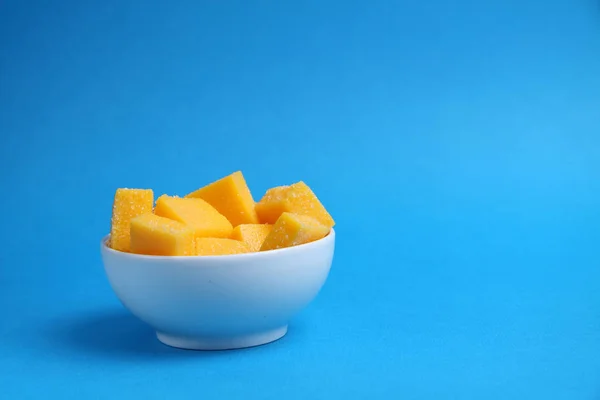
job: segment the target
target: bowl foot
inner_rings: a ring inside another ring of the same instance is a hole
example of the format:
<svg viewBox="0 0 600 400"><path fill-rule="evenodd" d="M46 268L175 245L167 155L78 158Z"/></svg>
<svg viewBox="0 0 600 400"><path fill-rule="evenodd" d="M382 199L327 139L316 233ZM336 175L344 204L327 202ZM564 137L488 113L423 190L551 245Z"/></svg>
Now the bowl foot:
<svg viewBox="0 0 600 400"><path fill-rule="evenodd" d="M287 333L288 325L271 330L247 335L243 335L228 337L183 337L157 332L157 337L159 341L168 346L184 349L195 350L223 350L245 348L266 344L277 340L283 337Z"/></svg>

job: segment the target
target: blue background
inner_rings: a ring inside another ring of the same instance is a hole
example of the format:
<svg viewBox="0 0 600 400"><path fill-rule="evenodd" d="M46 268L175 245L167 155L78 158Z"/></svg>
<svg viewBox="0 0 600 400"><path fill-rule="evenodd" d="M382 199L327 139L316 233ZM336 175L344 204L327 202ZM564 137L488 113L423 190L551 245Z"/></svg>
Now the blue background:
<svg viewBox="0 0 600 400"><path fill-rule="evenodd" d="M334 398L471 399L600 399L600 25L600 3L591 0L505 1L225 1L221 2L43 1L0 1L0 93L2 248L0 252L0 390L4 398L198 398L317 399ZM174 350L158 343L150 329L127 314L111 291L99 258L99 239L108 232L112 197L116 187L152 187L156 193L183 194L241 168L257 198L269 187L305 179L337 220L338 243L332 274L317 300L292 323L288 336L271 345L239 351L205 353Z"/></svg>

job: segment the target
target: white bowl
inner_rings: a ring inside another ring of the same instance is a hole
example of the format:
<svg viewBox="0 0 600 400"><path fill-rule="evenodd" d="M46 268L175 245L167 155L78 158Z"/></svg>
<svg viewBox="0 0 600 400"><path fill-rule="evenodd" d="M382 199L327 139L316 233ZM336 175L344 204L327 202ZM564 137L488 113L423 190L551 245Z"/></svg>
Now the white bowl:
<svg viewBox="0 0 600 400"><path fill-rule="evenodd" d="M329 235L315 242L288 248L254 253L220 256L152 256L132 254L113 250L106 245L108 236L101 241L101 253L106 273L113 289L124 306L140 319L154 328L160 341L167 345L184 349L211 350L240 348L260 345L274 341L286 335L290 319L314 299L324 284L331 268L335 244L335 233L333 228Z"/></svg>

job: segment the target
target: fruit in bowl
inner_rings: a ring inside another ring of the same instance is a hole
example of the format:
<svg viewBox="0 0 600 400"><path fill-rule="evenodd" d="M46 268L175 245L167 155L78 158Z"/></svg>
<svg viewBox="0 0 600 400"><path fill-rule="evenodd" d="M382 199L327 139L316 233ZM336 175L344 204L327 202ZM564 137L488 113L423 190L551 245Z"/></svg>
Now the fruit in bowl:
<svg viewBox="0 0 600 400"><path fill-rule="evenodd" d="M153 192L148 189L117 189L114 199L110 234L101 240L101 255L109 281L118 298L134 315L154 328L160 341L174 347L203 350L230 349L260 345L279 339L286 333L289 321L315 298L327 279L332 263L335 245L334 220L309 187L303 182L269 189L259 202L255 203L242 173L238 171L182 197L162 195L154 202Z"/></svg>

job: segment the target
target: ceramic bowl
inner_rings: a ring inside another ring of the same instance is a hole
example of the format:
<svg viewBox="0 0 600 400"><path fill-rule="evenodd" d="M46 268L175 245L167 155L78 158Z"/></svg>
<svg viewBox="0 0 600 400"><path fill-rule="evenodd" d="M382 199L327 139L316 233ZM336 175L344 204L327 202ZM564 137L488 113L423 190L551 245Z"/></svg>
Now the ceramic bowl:
<svg viewBox="0 0 600 400"><path fill-rule="evenodd" d="M159 340L166 345L185 349L208 350L230 349L254 346L272 342L284 336L287 332L289 321L315 298L327 279L332 263L335 244L335 232L332 228L329 236L314 242L288 248L254 253L219 256L146 256L116 251L107 246L108 236L101 241L101 254L107 276L114 291L124 306L138 318L153 327Z"/></svg>

